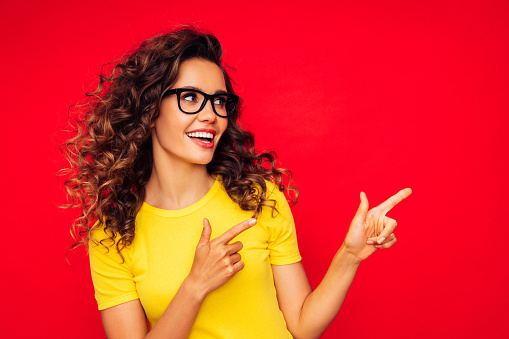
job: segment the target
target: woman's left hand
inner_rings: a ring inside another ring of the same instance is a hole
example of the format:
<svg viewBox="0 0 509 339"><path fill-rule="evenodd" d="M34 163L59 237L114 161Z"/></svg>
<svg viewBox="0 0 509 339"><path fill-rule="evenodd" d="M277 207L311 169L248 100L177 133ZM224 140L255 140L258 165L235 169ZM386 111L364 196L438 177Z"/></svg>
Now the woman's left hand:
<svg viewBox="0 0 509 339"><path fill-rule="evenodd" d="M360 197L361 201L358 210L351 223L350 227L343 244L345 250L361 262L367 258L379 248L389 248L396 242L396 238L393 232L398 223L395 220L385 216L393 207L412 194L411 188L406 188L391 197L381 204L369 210L369 206L367 198L364 192L361 192Z"/></svg>

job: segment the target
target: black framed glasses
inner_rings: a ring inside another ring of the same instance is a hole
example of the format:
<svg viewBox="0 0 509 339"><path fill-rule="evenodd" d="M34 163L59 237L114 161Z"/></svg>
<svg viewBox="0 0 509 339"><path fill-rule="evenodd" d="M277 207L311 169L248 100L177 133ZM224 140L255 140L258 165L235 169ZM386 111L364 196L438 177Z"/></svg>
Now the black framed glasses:
<svg viewBox="0 0 509 339"><path fill-rule="evenodd" d="M179 108L183 113L190 114L195 114L201 111L205 107L206 103L210 100L214 112L217 116L225 118L234 114L239 98L237 95L230 94L226 93L214 94L211 95L195 89L183 88L178 88L174 89L168 90L163 94L163 98L170 95L176 94Z"/></svg>

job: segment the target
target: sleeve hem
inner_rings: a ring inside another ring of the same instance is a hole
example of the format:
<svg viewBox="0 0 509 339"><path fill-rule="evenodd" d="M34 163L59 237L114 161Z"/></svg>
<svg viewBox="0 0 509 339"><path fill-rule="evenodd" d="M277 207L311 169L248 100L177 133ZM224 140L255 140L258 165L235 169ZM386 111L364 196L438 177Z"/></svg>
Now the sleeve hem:
<svg viewBox="0 0 509 339"><path fill-rule="evenodd" d="M270 263L273 265L285 265L292 264L298 262L302 260L302 258L299 254L291 257L285 258L272 258L270 259Z"/></svg>
<svg viewBox="0 0 509 339"><path fill-rule="evenodd" d="M120 305L120 304L139 299L138 294L133 292L129 294L118 297L104 302L98 302L98 308L100 311L115 306Z"/></svg>

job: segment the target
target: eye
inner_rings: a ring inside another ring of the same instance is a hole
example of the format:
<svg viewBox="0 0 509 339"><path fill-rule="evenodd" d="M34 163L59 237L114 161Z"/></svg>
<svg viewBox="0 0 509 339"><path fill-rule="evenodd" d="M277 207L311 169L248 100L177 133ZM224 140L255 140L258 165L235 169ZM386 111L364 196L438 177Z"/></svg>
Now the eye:
<svg viewBox="0 0 509 339"><path fill-rule="evenodd" d="M181 100L183 100L191 102L198 102L198 98L197 93L191 92L181 93Z"/></svg>
<svg viewBox="0 0 509 339"><path fill-rule="evenodd" d="M214 98L214 104L218 106L222 106L221 107L225 105L227 101L227 97L223 96L218 96Z"/></svg>

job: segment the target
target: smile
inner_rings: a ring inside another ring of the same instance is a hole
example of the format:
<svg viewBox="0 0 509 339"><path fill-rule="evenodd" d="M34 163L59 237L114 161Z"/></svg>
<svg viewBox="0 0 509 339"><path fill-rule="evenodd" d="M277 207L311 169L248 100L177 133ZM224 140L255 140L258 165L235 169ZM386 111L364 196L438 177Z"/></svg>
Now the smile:
<svg viewBox="0 0 509 339"><path fill-rule="evenodd" d="M186 133L187 136L191 138L198 138L204 142L212 142L212 140L214 136L212 133L204 132L192 132L190 133Z"/></svg>
<svg viewBox="0 0 509 339"><path fill-rule="evenodd" d="M216 132L217 131L209 129L207 130L197 130L185 133L190 139L195 144L201 148L206 149L212 149L214 146L214 139Z"/></svg>

